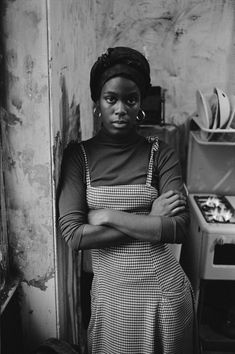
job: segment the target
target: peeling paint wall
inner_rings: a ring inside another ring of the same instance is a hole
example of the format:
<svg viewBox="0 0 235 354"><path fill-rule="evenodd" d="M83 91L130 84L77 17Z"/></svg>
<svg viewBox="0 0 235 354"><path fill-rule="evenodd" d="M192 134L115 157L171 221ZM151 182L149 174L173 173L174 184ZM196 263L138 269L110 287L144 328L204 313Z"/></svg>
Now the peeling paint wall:
<svg viewBox="0 0 235 354"><path fill-rule="evenodd" d="M196 109L196 100L195 91L199 88L205 93L212 93L215 86L223 89L229 93L235 93L235 70L233 65L235 57L235 2L231 0L143 0L97 0L97 53L103 52L109 46L125 45L134 47L144 53L150 61L152 81L153 85L159 85L166 89L166 118L167 122L179 124L185 121Z"/></svg>
<svg viewBox="0 0 235 354"><path fill-rule="evenodd" d="M25 349L28 352L46 338L59 336L57 284L56 280L57 254L57 242L55 232L55 189L58 183L63 149L70 140L78 140L92 136L93 126L92 107L89 90L89 70L95 56L95 2L91 0L86 1L78 0L22 0L16 1L4 0L2 4L6 71L6 113L4 117L6 127L4 132L6 147L5 175L7 183L7 189L10 242L15 266L22 275L21 304Z"/></svg>
<svg viewBox="0 0 235 354"><path fill-rule="evenodd" d="M89 90L89 70L95 56L95 2L91 0L86 1L78 0L22 0L16 1L4 0L2 7L4 14L3 22L6 65L6 113L4 117L6 128L4 132L7 154L5 174L7 183L7 192L9 211L10 242L15 265L22 275L21 298L21 307L25 348L25 352L29 352L45 339L58 336L59 332L56 273L55 208L55 189L58 184L62 152L69 141L83 139L92 136L93 128L92 107Z"/></svg>
<svg viewBox="0 0 235 354"><path fill-rule="evenodd" d="M92 136L93 132L93 116L92 103L90 98L89 79L90 68L96 57L95 26L96 8L95 1L91 0L50 0L48 13L49 17L49 43L50 63L49 70L50 74L51 96L51 108L53 143L53 158L54 162L53 173L53 183L57 188L59 179L61 162L63 151L70 140L77 140L86 139ZM58 253L59 297L60 337L71 342L80 343L81 348L83 344L82 326L78 308L79 284L78 278L80 272L79 267L80 258L73 253L64 244L58 231L57 239L58 243Z"/></svg>
<svg viewBox="0 0 235 354"><path fill-rule="evenodd" d="M56 153L58 144L62 144L62 150L70 140L77 140L86 139L92 136L93 132L93 122L92 105L90 97L89 82L89 74L91 65L96 57L95 48L95 2L92 0L85 1L79 0L69 0L65 2L61 0L49 0L49 40L50 64L49 68L50 72L51 94L52 132L55 143L54 147Z"/></svg>
<svg viewBox="0 0 235 354"><path fill-rule="evenodd" d="M48 81L46 28L45 3L34 1L22 1L16 2L9 2L6 7L4 33L6 37L7 91L7 107L10 114L6 115L7 132L9 144L10 159L7 170L5 171L8 188L8 197L10 208L11 243L14 247L14 251L18 261L19 267L23 274L26 282L39 279L53 268L53 255L46 250L53 248L52 227L50 166L50 140L48 114ZM29 263L36 266L28 267ZM36 265L41 264L40 270Z"/></svg>
<svg viewBox="0 0 235 354"><path fill-rule="evenodd" d="M25 352L29 352L33 347L46 337L56 336L57 328L55 292L55 260L53 206L51 178L51 145L49 112L48 55L46 1L29 0L11 1L4 0L3 4L4 14L3 22L6 69L6 94L5 135L8 153L5 170L6 185L9 210L8 209L10 243L15 265L22 276L21 299Z"/></svg>
<svg viewBox="0 0 235 354"><path fill-rule="evenodd" d="M60 141L63 149L70 140L75 140L86 139L92 136L93 131L92 104L90 99L89 82L89 76L90 68L96 56L95 49L95 32L94 28L95 22L95 1L91 0L84 1L70 0L66 1L50 0L49 17L50 50L51 56L50 60L51 82L51 91L52 95L51 99L53 120L53 137L56 138L55 145Z"/></svg>

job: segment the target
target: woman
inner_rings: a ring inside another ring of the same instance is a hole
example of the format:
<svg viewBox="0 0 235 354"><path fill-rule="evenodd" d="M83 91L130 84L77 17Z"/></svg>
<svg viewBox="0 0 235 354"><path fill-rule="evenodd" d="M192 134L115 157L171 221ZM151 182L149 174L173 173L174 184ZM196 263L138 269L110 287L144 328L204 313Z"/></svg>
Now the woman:
<svg viewBox="0 0 235 354"><path fill-rule="evenodd" d="M102 123L99 131L96 136L79 144L75 142L68 147L64 157L62 188L59 203L60 216L59 221L63 236L73 249L91 249L94 276L91 294L91 317L88 330L88 341L89 353L99 354L130 353L135 354L162 353L166 354L193 353L193 302L190 284L181 267L168 248L168 243L182 243L185 237L188 220L188 215L178 159L172 149L157 139L148 139L136 133L136 120L143 116L141 109L141 102L150 87L150 70L148 62L142 54L133 49L125 47L111 48L98 59L91 69L90 82L91 96L95 104L95 113Z"/></svg>

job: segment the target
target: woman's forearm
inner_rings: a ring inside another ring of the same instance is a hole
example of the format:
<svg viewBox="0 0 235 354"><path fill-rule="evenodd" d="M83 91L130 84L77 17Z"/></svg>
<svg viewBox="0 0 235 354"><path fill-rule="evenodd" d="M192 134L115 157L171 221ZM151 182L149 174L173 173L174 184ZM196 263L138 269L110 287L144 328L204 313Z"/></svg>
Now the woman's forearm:
<svg viewBox="0 0 235 354"><path fill-rule="evenodd" d="M107 226L116 229L134 239L156 243L160 242L175 243L181 243L184 238L187 217L186 197L181 193L176 190L169 190L154 200L152 204L150 213L148 215L144 214L137 214L111 209L100 209L90 210L88 214L88 220L91 225Z"/></svg>
<svg viewBox="0 0 235 354"><path fill-rule="evenodd" d="M84 226L82 235L81 240L79 246L80 249L84 249L103 248L117 245L123 243L128 242L132 239L126 235L120 230L111 227L105 226L97 226L86 224Z"/></svg>
<svg viewBox="0 0 235 354"><path fill-rule="evenodd" d="M119 211L114 210L106 209L103 214L103 220L101 221L102 225L108 226L117 230L125 234L126 234L132 238L139 240L147 241L155 243L161 241L161 229L162 231L161 217L157 216L135 214Z"/></svg>

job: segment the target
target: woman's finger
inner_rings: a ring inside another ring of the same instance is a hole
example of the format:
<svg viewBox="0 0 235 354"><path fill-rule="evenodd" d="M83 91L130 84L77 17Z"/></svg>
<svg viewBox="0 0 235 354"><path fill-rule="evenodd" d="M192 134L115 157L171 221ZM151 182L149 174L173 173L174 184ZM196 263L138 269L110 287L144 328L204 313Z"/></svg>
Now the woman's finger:
<svg viewBox="0 0 235 354"><path fill-rule="evenodd" d="M171 211L171 215L175 215L180 212L184 210L185 208L185 206L179 206L175 208Z"/></svg>
<svg viewBox="0 0 235 354"><path fill-rule="evenodd" d="M186 198L183 194L179 193L175 194L169 198L168 199L168 200L171 204L177 201L181 201L186 202Z"/></svg>
<svg viewBox="0 0 235 354"><path fill-rule="evenodd" d="M171 208L173 209L178 206L184 205L185 207L186 203L186 200L184 199L178 199L176 200L170 204Z"/></svg>

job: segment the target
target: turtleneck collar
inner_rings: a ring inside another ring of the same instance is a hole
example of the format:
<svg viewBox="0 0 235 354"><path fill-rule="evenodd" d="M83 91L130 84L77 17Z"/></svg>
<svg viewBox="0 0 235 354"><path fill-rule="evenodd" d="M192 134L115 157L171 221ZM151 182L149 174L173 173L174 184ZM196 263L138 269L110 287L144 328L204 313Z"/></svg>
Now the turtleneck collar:
<svg viewBox="0 0 235 354"><path fill-rule="evenodd" d="M115 145L132 145L138 142L142 138L134 129L131 133L124 136L118 136L110 135L102 128L101 128L94 138L95 138L96 141L101 143Z"/></svg>

